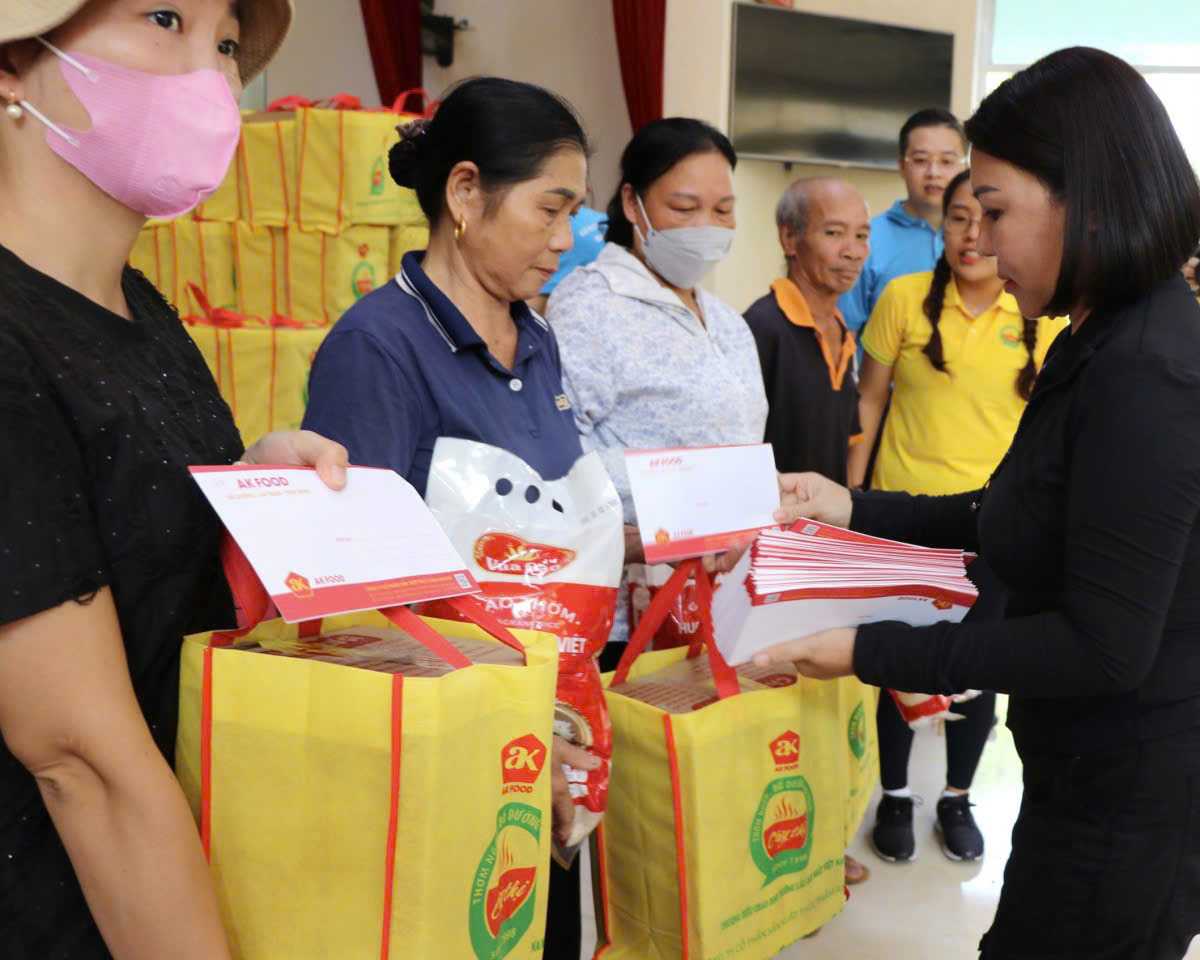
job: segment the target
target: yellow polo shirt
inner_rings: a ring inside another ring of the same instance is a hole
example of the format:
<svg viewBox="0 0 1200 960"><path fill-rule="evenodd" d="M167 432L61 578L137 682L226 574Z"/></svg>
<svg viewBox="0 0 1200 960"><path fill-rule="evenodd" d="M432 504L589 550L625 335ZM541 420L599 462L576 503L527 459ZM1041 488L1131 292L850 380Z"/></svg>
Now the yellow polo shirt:
<svg viewBox="0 0 1200 960"><path fill-rule="evenodd" d="M895 278L886 288L875 307L861 337L863 349L880 363L893 367L893 394L872 479L872 488L931 494L950 494L981 488L1009 446L1026 403L1016 391L1016 378L1029 358L1022 339L1023 321L1014 297L1004 292L982 315L972 318L964 306L953 280L948 285L939 324L947 373L937 371L923 352L933 330L921 307L932 283L932 271ZM1067 318L1039 318L1035 358L1039 371L1049 346L1069 322Z"/></svg>

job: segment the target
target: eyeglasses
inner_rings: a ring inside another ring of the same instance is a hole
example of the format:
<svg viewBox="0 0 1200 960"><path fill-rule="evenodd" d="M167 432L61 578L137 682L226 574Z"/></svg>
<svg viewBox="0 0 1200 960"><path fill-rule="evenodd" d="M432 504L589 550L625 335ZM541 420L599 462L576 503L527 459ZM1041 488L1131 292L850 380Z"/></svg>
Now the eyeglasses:
<svg viewBox="0 0 1200 960"><path fill-rule="evenodd" d="M968 233L971 227L978 229L981 225L982 221L981 217L974 218L966 216L960 213L956 213L948 216L944 222L944 229L946 233L963 234Z"/></svg>
<svg viewBox="0 0 1200 960"><path fill-rule="evenodd" d="M922 156L906 156L903 161L913 169L919 171L938 170L948 172L954 172L962 168L965 162L965 157L958 156L953 158Z"/></svg>

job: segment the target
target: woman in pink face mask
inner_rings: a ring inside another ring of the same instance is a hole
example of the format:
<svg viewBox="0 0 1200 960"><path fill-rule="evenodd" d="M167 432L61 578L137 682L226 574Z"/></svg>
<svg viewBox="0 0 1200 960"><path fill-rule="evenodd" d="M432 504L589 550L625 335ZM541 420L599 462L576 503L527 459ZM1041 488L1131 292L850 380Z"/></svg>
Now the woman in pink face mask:
<svg viewBox="0 0 1200 960"><path fill-rule="evenodd" d="M290 0L2 0L0 11L0 428L9 452L0 468L0 954L7 958L219 958L230 956L194 822L170 768L176 726L179 638L186 633L235 623L219 560L219 525L186 473L188 464L263 462L315 465L330 487L344 484L345 450L311 433L270 434L245 451L226 404L177 316L143 276L125 265L146 216L174 216L188 210L219 185L238 141L240 85L263 68L282 42L293 12Z"/></svg>

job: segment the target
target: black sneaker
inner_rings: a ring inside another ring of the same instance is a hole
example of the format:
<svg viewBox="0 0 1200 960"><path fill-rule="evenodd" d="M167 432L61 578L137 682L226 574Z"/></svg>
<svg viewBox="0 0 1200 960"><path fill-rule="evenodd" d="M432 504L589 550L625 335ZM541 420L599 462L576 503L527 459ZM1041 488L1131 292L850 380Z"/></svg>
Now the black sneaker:
<svg viewBox="0 0 1200 960"><path fill-rule="evenodd" d="M883 859L889 862L906 862L915 859L916 850L913 820L914 797L895 797L884 793L877 809L876 822L872 835L872 841L875 852Z"/></svg>
<svg viewBox="0 0 1200 960"><path fill-rule="evenodd" d="M967 795L959 796L943 796L938 802L935 829L941 836L943 851L948 858L957 861L972 861L982 856L984 851L984 839L970 811L971 804Z"/></svg>

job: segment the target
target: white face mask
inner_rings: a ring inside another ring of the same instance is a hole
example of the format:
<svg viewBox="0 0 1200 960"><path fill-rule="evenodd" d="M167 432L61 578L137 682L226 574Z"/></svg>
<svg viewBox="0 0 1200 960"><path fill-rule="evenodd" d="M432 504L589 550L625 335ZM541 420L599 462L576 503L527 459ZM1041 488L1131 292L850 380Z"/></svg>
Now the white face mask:
<svg viewBox="0 0 1200 960"><path fill-rule="evenodd" d="M650 223L640 196L635 194L641 214L647 225L647 234L643 235L637 224L632 225L642 242L642 252L648 265L666 281L679 289L691 289L704 279L728 254L734 238L734 229L714 226L690 227L656 230Z"/></svg>

